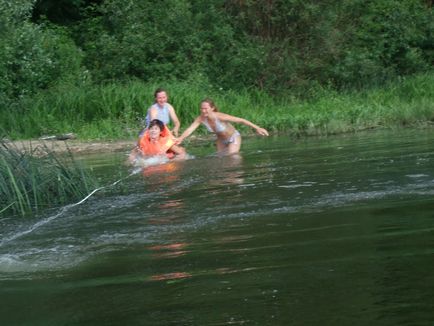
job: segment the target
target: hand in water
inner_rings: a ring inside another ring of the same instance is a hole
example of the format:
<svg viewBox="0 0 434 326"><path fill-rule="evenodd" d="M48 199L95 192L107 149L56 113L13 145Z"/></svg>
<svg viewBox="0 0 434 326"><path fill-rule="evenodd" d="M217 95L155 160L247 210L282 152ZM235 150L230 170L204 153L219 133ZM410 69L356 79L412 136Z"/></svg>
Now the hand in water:
<svg viewBox="0 0 434 326"><path fill-rule="evenodd" d="M269 134L267 130L262 128L259 128L255 131L260 135L265 136L269 136Z"/></svg>

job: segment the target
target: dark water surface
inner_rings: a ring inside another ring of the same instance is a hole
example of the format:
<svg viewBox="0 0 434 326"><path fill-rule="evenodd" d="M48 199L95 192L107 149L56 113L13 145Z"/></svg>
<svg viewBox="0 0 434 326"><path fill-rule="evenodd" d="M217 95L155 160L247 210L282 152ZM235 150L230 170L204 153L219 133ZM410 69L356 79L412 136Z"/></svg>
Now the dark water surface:
<svg viewBox="0 0 434 326"><path fill-rule="evenodd" d="M403 130L313 139L295 140L285 136L245 139L240 157L211 157L211 147L189 149L197 157L191 160L150 167L98 192L82 204L63 211L57 210L29 219L12 218L0 220L0 325L345 325L434 325L434 130ZM107 185L130 173L129 168L123 164L125 152L108 156L86 158Z"/></svg>

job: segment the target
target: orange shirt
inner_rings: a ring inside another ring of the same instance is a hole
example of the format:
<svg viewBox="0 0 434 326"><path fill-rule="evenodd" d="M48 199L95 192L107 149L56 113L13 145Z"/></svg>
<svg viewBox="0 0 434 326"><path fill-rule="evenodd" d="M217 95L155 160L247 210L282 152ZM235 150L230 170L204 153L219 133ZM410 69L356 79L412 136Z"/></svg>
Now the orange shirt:
<svg viewBox="0 0 434 326"><path fill-rule="evenodd" d="M148 156L158 155L162 155L166 154L169 158L173 157L169 155L174 153L166 153L174 144L173 136L167 127L165 126L163 130L160 134L160 137L158 141L151 141L149 134L149 130L146 130L142 137L140 138L139 142L139 146L144 155L150 155Z"/></svg>

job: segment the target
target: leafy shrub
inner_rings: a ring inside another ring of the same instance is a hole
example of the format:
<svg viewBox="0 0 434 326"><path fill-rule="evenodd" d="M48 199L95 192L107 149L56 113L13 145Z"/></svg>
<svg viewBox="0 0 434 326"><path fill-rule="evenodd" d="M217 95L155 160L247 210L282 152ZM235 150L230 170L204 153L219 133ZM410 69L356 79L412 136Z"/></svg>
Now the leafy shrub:
<svg viewBox="0 0 434 326"><path fill-rule="evenodd" d="M6 105L26 96L32 95L62 80L73 80L80 81L84 79L86 75L81 64L82 55L64 29L49 24L39 25L30 22L31 9L34 1L29 0L18 3L0 0L1 13L0 18L2 29L0 43L0 73L2 77L0 84L0 97L4 102L0 109L4 109Z"/></svg>

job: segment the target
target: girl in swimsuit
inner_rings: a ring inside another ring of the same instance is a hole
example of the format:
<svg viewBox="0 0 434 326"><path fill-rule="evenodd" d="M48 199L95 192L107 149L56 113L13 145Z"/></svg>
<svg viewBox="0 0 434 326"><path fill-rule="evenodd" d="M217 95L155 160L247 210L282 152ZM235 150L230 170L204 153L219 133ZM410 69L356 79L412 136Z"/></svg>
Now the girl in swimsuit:
<svg viewBox="0 0 434 326"><path fill-rule="evenodd" d="M241 134L233 127L231 123L241 123L255 129L258 134L264 136L268 136L268 131L260 127L245 119L226 114L219 112L217 107L211 99L206 99L201 102L200 108L201 113L187 129L183 133L177 140L177 144L179 144L190 135L202 124L211 132L215 133L217 137L216 144L218 153L225 154L231 154L239 152L241 144Z"/></svg>

